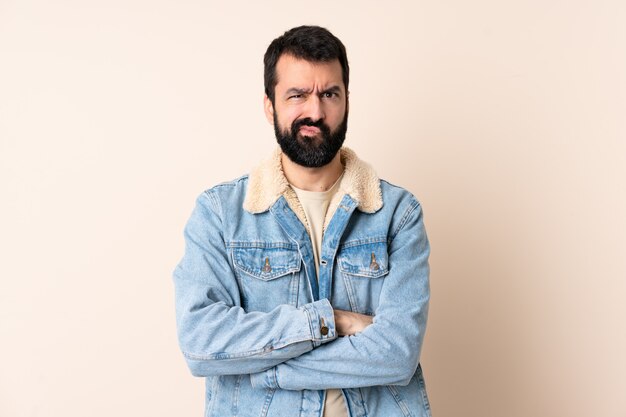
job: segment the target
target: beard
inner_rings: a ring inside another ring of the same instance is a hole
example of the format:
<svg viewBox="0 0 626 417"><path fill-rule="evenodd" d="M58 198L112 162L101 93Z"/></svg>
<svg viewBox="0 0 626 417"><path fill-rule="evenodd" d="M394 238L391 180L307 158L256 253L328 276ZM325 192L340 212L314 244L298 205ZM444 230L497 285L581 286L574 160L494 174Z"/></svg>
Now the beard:
<svg viewBox="0 0 626 417"><path fill-rule="evenodd" d="M293 121L290 129L281 130L278 121L276 112L274 112L274 128L277 141L280 146L282 151L290 160L299 165L311 168L324 166L331 162L342 146L347 132L347 122L348 114L346 110L344 118L340 125L332 132L322 119L314 122L309 118L305 118ZM301 126L312 126L320 128L321 142L316 137L304 136L299 132Z"/></svg>

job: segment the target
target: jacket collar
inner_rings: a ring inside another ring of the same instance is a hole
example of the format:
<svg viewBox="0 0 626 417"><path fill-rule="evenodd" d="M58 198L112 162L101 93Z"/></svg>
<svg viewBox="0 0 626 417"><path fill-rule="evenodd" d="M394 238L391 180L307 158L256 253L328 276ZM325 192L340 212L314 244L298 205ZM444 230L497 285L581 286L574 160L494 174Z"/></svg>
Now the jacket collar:
<svg viewBox="0 0 626 417"><path fill-rule="evenodd" d="M296 195L283 173L280 148L276 147L270 158L266 159L250 173L247 191L243 205L244 209L251 213L260 213L267 210L283 195L291 207L295 209L297 215L300 208ZM357 203L357 207L361 212L373 213L379 210L383 205L379 178L371 166L357 157L356 153L347 147L343 147L340 151L341 162L344 166L344 174L339 186L337 197L347 194Z"/></svg>

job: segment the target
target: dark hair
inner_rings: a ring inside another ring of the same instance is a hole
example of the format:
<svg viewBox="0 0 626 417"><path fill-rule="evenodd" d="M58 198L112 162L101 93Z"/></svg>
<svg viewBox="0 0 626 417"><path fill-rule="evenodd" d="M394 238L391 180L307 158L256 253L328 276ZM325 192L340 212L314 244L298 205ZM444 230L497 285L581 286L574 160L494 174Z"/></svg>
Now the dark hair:
<svg viewBox="0 0 626 417"><path fill-rule="evenodd" d="M264 75L265 93L273 104L275 97L274 91L277 83L276 65L280 57L284 54L292 55L297 58L313 62L327 62L338 59L342 69L342 76L345 89L348 90L349 76L349 68L346 51L343 43L328 30L318 26L299 26L286 31L283 35L273 40L269 46L264 56Z"/></svg>

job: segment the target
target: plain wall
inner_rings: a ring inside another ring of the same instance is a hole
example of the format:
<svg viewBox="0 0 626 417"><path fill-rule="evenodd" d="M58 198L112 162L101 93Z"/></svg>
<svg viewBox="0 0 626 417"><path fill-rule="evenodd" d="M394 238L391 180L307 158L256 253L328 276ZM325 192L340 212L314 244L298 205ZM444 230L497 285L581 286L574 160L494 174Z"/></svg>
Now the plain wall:
<svg viewBox="0 0 626 417"><path fill-rule="evenodd" d="M376 168L380 176L413 192L422 203L432 248L432 302L422 361L434 417L590 417L626 417L626 252L626 3L622 1L368 1L268 2L0 0L0 417L200 416L204 407L203 380L191 376L177 347L171 273L183 252L182 230L198 194L212 185L242 175L273 149L276 139L262 112L262 55L271 40L294 25L319 24L332 30L347 46L351 68L350 120L346 144Z"/></svg>

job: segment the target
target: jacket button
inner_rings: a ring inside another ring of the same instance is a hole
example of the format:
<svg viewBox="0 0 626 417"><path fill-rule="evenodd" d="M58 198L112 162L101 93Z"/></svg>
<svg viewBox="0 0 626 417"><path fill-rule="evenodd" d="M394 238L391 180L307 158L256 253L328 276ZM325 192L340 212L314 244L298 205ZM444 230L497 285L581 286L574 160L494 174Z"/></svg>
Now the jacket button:
<svg viewBox="0 0 626 417"><path fill-rule="evenodd" d="M376 260L374 252L372 252L371 257L370 269L375 270L373 271L379 270L379 265Z"/></svg>
<svg viewBox="0 0 626 417"><path fill-rule="evenodd" d="M320 332L322 336L326 336L328 334L329 330L327 326L326 327L325 322L323 318L321 318L321 323Z"/></svg>
<svg viewBox="0 0 626 417"><path fill-rule="evenodd" d="M269 258L267 257L266 256L265 263L265 264L263 268L262 267L262 271L267 273L271 272L271 267L269 262Z"/></svg>

